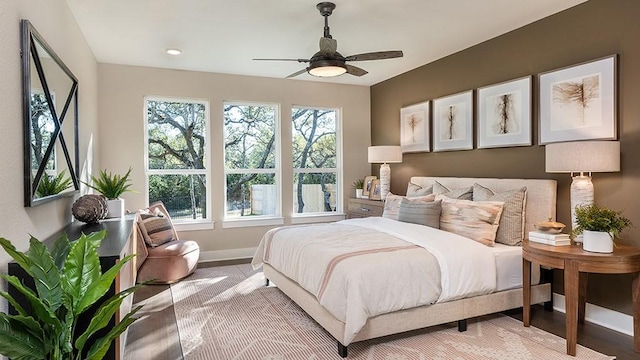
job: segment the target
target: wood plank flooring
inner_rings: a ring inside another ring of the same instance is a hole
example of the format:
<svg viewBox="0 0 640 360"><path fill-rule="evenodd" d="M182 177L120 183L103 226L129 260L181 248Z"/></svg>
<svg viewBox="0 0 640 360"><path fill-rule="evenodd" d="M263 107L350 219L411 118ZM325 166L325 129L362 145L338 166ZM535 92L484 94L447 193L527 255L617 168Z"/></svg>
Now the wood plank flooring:
<svg viewBox="0 0 640 360"><path fill-rule="evenodd" d="M145 305L139 313L140 319L129 328L125 351L124 360L152 359L157 360L176 360L183 359L170 289L169 285L147 285L134 294L134 303ZM578 327L578 343L607 355L616 356L616 360L635 360L640 359L640 354L633 352L633 337L590 323ZM540 305L532 306L531 324L534 326L564 338L565 326L565 317L563 313L552 311L545 311ZM246 261L228 261L199 265L200 267L219 266L246 263ZM522 321L522 309L515 309L504 313Z"/></svg>

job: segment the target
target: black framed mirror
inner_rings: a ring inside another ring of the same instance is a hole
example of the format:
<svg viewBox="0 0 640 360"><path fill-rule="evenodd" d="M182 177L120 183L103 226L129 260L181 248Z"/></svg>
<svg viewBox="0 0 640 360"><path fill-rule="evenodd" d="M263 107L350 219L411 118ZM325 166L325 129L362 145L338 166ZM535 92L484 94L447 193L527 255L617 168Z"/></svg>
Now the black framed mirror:
<svg viewBox="0 0 640 360"><path fill-rule="evenodd" d="M25 206L32 207L65 196L70 196L79 191L78 171L79 167L78 134L78 80L47 43L28 20L21 20L22 40L23 111L24 121L24 166Z"/></svg>

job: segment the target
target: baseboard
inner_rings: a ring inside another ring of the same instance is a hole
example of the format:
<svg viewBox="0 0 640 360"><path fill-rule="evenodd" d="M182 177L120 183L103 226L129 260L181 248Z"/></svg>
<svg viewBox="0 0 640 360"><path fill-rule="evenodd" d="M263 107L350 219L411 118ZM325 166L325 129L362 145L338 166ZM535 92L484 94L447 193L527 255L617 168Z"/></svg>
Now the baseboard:
<svg viewBox="0 0 640 360"><path fill-rule="evenodd" d="M212 251L201 251L200 253L199 262L221 261L228 260L232 260L252 258L257 248L241 248L239 249L220 250Z"/></svg>
<svg viewBox="0 0 640 360"><path fill-rule="evenodd" d="M633 336L633 317L629 315L588 303L587 302L586 307L585 321L593 323L628 335ZM553 293L553 298L554 310L564 313L566 312L565 305L565 299L564 295Z"/></svg>

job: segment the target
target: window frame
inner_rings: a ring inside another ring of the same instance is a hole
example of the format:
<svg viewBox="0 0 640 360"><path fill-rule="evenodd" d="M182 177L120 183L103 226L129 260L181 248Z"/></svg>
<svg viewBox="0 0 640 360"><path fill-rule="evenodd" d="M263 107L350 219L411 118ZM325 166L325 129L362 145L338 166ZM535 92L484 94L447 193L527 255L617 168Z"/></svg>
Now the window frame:
<svg viewBox="0 0 640 360"><path fill-rule="evenodd" d="M149 206L149 175L205 175L205 197L207 201L205 219L172 219L177 231L214 229L214 222L212 215L213 200L212 187L211 164L212 153L211 152L211 139L210 104L208 100L199 98L168 97L164 96L144 95L143 100L144 124L144 157L145 179L145 200L146 206ZM149 138L148 115L148 101L165 102L177 102L201 104L205 106L205 128L204 132L205 144L205 169L149 169Z"/></svg>

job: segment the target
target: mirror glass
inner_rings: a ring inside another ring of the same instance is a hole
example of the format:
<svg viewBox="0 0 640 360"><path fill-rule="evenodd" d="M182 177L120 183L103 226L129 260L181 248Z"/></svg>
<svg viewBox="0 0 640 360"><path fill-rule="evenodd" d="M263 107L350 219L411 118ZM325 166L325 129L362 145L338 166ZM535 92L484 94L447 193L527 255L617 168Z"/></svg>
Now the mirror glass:
<svg viewBox="0 0 640 360"><path fill-rule="evenodd" d="M77 81L75 77L36 31L28 21L23 20L23 71L25 127L25 206L34 206L64 196L72 195L80 189L77 174L79 160L77 145Z"/></svg>

